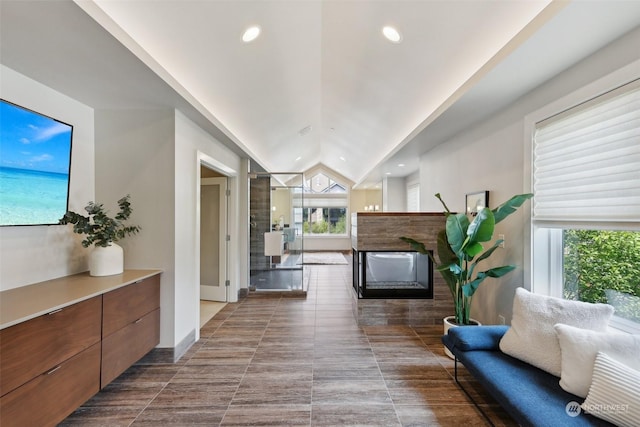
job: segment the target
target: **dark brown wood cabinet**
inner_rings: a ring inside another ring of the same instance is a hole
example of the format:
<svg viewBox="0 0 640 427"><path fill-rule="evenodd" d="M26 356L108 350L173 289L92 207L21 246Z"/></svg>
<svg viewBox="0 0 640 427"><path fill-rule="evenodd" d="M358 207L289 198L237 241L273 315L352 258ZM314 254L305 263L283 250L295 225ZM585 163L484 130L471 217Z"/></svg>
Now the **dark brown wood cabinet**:
<svg viewBox="0 0 640 427"><path fill-rule="evenodd" d="M103 332L101 385L105 386L152 349L159 343L159 327L160 289L159 276L154 276L138 283L108 293L103 296L103 319L102 328Z"/></svg>
<svg viewBox="0 0 640 427"><path fill-rule="evenodd" d="M120 288L103 295L103 313L102 334L103 338L108 336L120 329L136 321L152 311L160 307L160 280L159 276L153 276L137 282L132 285Z"/></svg>
<svg viewBox="0 0 640 427"><path fill-rule="evenodd" d="M129 367L141 358L157 345L159 341L159 329L157 325L159 324L160 310L156 309L134 322L115 332L103 340L102 353L102 362L101 385L102 388L115 379Z"/></svg>
<svg viewBox="0 0 640 427"><path fill-rule="evenodd" d="M4 395L37 376L56 367L61 363L101 340L102 304L102 297L98 296L85 301L55 311L16 325L0 331L0 395Z"/></svg>
<svg viewBox="0 0 640 427"><path fill-rule="evenodd" d="M1 427L48 426L55 426L86 401L99 391L100 351L100 342L92 346L52 369L39 375L22 386L0 398L0 423Z"/></svg>
<svg viewBox="0 0 640 427"><path fill-rule="evenodd" d="M156 270L125 271L121 277L97 278L72 276L0 293L0 307L4 312L0 332L0 426L55 426L159 343L160 327L160 272ZM39 301L24 309L16 309L27 298L44 295L41 299L47 299L47 291L55 309L43 313L46 302ZM73 296L69 304L60 304L61 294Z"/></svg>

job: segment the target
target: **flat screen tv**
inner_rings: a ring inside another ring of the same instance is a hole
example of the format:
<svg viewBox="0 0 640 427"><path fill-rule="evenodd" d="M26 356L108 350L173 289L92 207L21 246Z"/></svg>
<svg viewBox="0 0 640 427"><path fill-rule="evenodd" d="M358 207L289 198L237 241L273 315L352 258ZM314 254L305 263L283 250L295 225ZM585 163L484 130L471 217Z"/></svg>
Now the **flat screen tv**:
<svg viewBox="0 0 640 427"><path fill-rule="evenodd" d="M73 126L2 99L0 99L0 226L47 225L57 224L68 209L68 204Z"/></svg>

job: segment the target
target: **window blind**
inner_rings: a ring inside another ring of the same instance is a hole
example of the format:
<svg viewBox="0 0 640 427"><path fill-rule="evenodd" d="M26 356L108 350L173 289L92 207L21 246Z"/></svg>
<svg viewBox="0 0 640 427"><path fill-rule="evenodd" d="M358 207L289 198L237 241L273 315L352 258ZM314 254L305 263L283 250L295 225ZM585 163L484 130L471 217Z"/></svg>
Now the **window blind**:
<svg viewBox="0 0 640 427"><path fill-rule="evenodd" d="M292 202L294 207L315 208L344 207L348 207L348 200L346 195L340 195L326 194L324 195L305 195L304 199L300 197L294 197Z"/></svg>
<svg viewBox="0 0 640 427"><path fill-rule="evenodd" d="M640 81L637 80L622 87L539 123L536 127L533 148L533 221L640 222Z"/></svg>

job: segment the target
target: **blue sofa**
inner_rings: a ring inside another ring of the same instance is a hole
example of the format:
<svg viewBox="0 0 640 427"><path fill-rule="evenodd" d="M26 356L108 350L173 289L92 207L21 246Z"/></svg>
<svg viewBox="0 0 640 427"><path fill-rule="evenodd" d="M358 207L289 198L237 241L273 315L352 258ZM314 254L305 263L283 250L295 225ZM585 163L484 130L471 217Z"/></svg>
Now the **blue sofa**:
<svg viewBox="0 0 640 427"><path fill-rule="evenodd" d="M582 403L584 399L564 391L559 384L559 378L504 353L499 348L499 343L509 326L470 326L450 329L441 339L444 344L456 358L456 380L462 388L457 377L457 362L462 363L466 369L521 426L549 427L566 426L614 426L611 424L581 411L576 417L567 414L567 405L573 402ZM573 405L573 410L577 409L577 405Z"/></svg>

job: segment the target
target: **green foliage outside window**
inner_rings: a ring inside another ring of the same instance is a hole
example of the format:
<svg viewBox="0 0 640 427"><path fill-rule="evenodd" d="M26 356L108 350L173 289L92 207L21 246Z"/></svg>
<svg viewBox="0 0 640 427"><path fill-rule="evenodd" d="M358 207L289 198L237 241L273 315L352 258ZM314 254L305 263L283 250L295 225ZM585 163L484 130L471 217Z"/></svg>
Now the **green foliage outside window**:
<svg viewBox="0 0 640 427"><path fill-rule="evenodd" d="M316 234L322 234L327 233L329 226L329 224L325 221L323 220L322 220L314 222L311 226L311 233Z"/></svg>
<svg viewBox="0 0 640 427"><path fill-rule="evenodd" d="M347 230L346 221L347 212L345 208L308 208L303 211L304 220L302 225L304 234L346 234ZM307 218L316 218L311 221Z"/></svg>
<svg viewBox="0 0 640 427"><path fill-rule="evenodd" d="M565 230L563 235L564 243L564 298L591 302L602 302L611 304L616 308L615 315L640 323L640 232L622 231L576 230Z"/></svg>
<svg viewBox="0 0 640 427"><path fill-rule="evenodd" d="M346 215L342 215L339 219L335 224L330 226L329 232L333 234L345 234L346 232Z"/></svg>

